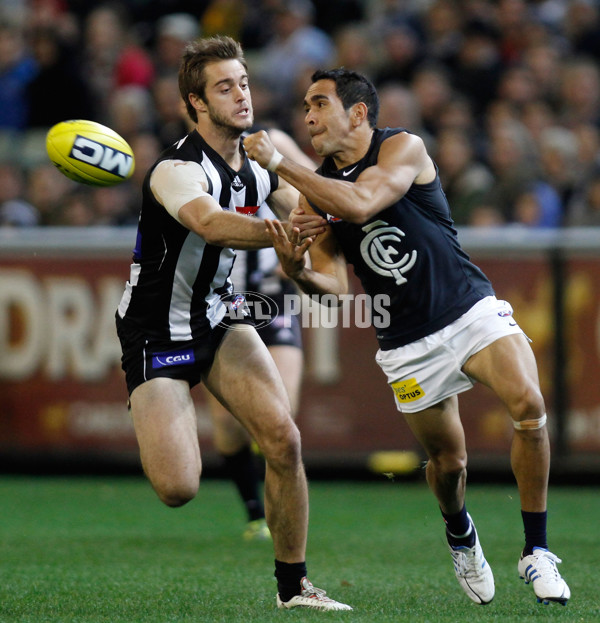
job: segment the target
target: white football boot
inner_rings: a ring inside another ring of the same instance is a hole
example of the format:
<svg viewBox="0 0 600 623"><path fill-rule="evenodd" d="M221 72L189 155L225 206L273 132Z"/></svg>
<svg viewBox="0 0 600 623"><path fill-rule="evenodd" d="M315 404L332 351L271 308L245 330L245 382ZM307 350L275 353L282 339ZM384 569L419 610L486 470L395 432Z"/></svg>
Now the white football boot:
<svg viewBox="0 0 600 623"><path fill-rule="evenodd" d="M301 579L301 594L292 597L289 601L283 602L277 593L277 607L281 609L289 609L298 607L303 608L307 608L324 611L331 611L352 610L352 607L334 600L326 596L326 592L324 590L314 587L307 577Z"/></svg>
<svg viewBox="0 0 600 623"><path fill-rule="evenodd" d="M557 563L563 562L556 555L544 548L534 547L531 555L521 557L518 564L519 576L524 579L526 584L532 583L534 591L538 601L547 604L552 601L565 605L570 597L570 589L561 576L557 568Z"/></svg>
<svg viewBox="0 0 600 623"><path fill-rule="evenodd" d="M459 583L467 595L476 603L484 605L492 601L495 594L495 587L493 573L484 556L474 524L469 516L475 535L475 543L472 547L448 545L453 559L455 573Z"/></svg>

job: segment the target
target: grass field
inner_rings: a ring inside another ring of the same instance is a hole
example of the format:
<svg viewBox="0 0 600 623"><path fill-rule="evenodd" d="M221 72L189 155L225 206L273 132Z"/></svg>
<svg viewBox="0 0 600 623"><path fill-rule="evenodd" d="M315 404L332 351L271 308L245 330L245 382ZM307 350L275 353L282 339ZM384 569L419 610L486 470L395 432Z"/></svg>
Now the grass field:
<svg viewBox="0 0 600 623"><path fill-rule="evenodd" d="M496 578L496 599L486 607L474 605L462 592L455 579L445 543L442 524L433 498L423 482L311 482L311 522L308 557L309 577L332 596L353 606L354 612L332 613L275 610L272 548L269 544L242 541L243 514L229 482L210 479L202 484L199 497L183 509L163 508L143 478L38 478L0 477L0 621L82 623L146 623L189 622L266 623L273 621L432 622L484 621L519 622L547 620L600 622L600 601L594 583L600 564L600 490L592 488L554 488L551 492L551 546L565 561L560 567L573 592L568 606L537 604L532 589L517 578L516 563L523 538L516 487L470 485L468 503Z"/></svg>

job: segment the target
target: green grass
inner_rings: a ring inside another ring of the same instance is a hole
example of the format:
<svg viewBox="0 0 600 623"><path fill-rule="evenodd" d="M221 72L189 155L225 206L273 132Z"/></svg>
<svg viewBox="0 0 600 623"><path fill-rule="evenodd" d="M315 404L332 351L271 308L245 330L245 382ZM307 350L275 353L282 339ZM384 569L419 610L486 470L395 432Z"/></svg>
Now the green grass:
<svg viewBox="0 0 600 623"><path fill-rule="evenodd" d="M468 496L469 510L476 519L481 539L496 577L496 599L486 607L476 606L464 595L455 580L436 503L424 483L393 481L350 483L311 483L311 521L308 556L309 577L335 598L351 604L356 609L350 613L284 612L275 610L272 548L267 544L242 541L243 514L229 482L205 481L197 499L182 509L163 508L143 478L52 478L4 477L0 479L0 621L82 623L100 622L115 623L220 622L266 623L273 621L432 622L484 621L519 622L551 620L591 622L600 620L599 601L594 582L600 565L598 518L600 514L600 489L554 488L551 492L550 544L564 560L561 570L571 586L572 599L567 606L537 604L531 589L517 578L516 563L523 536L516 487L470 485Z"/></svg>

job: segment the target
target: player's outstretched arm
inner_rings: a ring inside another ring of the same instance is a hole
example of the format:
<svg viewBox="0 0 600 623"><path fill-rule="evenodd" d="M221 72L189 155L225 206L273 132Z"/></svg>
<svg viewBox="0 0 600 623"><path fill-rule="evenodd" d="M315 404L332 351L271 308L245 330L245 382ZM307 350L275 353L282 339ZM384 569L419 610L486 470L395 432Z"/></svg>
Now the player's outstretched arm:
<svg viewBox="0 0 600 623"><path fill-rule="evenodd" d="M284 272L297 283L301 290L307 294L332 294L339 296L348 292L348 284L347 269L345 259L336 242L330 228L318 236L301 236L299 228L287 229L279 222L266 220L266 226ZM307 266L305 251L309 251L311 267ZM310 209L306 210L310 216Z"/></svg>
<svg viewBox="0 0 600 623"><path fill-rule="evenodd" d="M245 137L244 146L249 157L276 173L295 187L308 199L323 211L349 222L361 224L400 199L415 181L424 182L432 181L435 176L435 169L422 140L417 136L405 133L400 133L389 138L382 144L377 164L364 170L354 183L326 178L292 161L277 152L265 132L259 132Z"/></svg>

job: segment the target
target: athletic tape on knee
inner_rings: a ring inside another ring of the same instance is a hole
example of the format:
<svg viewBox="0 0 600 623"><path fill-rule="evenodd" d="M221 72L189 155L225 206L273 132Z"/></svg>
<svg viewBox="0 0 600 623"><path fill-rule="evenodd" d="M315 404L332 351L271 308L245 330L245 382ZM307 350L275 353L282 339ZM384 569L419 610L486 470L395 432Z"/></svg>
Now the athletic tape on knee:
<svg viewBox="0 0 600 623"><path fill-rule="evenodd" d="M513 425L516 430L536 430L542 428L546 423L547 419L547 415L545 413L542 417L535 419L526 420L520 421L513 421Z"/></svg>

